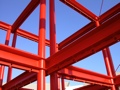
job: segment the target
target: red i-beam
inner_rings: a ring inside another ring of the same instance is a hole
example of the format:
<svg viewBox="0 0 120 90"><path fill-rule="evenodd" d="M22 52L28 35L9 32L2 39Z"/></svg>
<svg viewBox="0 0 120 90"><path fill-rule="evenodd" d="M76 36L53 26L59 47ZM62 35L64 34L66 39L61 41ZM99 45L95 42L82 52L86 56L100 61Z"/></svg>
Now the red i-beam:
<svg viewBox="0 0 120 90"><path fill-rule="evenodd" d="M86 82L90 84L84 87L81 87L74 90L92 90L107 89L111 88L113 90L117 90L117 89L120 84L120 75L116 76L111 57L110 53L109 48L105 48L116 43L120 40L120 28L119 26L120 18L119 12L120 4L118 4L114 7L99 17L98 17L90 11L76 1L74 0L59 0L61 1L73 9L87 18L91 20L91 23L90 23L60 43L56 45L55 13L54 0L50 0L50 34L50 40L45 39L46 31L46 0L31 0L31 1L28 5L23 11L14 23L13 25L10 25L1 21L0 22L0 29L7 31L5 45L0 44L0 80L0 90L7 90L11 89L13 90L17 89L24 90L28 90L30 89L20 88L28 84L37 80L37 90L45 90L45 76L50 75L51 75L51 90L58 90L60 89L58 76L63 78L62 79L62 90L64 90L64 79L74 80L80 82ZM106 67L108 75L103 75L98 73L83 69L77 67L69 66L70 65L87 57L101 50L102 50L103 52ZM39 34L38 36L26 31L19 29L20 25L22 24L38 5L40 5L40 15L39 30ZM16 41L17 35L28 39L33 41L38 42L38 55L35 55L15 48ZM11 80L12 71L12 67L24 70L26 70L25 72L14 79ZM4 86L2 83L4 72L4 65L5 65L9 66L7 82ZM50 46L50 57L46 59L45 58L45 46ZM13 41L12 43L12 47L8 46L10 37L10 33L14 33ZM82 45L82 47L78 46ZM59 49L59 51L56 50Z"/></svg>

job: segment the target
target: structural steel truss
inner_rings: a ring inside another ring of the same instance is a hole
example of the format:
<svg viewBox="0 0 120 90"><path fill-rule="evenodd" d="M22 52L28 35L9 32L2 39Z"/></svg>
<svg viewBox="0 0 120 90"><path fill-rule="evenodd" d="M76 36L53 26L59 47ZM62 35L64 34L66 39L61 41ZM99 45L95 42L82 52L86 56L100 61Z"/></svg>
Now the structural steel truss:
<svg viewBox="0 0 120 90"><path fill-rule="evenodd" d="M82 28L60 43L56 44L55 29L55 21L54 23L55 17L55 11L54 0L50 0L49 4L50 8L50 40L45 39L46 13L46 0L31 0L31 1L28 5L13 24L14 25L10 25L5 22L0 21L0 28L1 30L5 30L7 32L6 37L5 44L0 44L0 90L32 90L30 89L21 88L26 85L27 85L32 82L37 81L37 90L45 90L45 77L49 75L50 75L50 78L51 90L60 90L59 80L61 77L62 89L63 90L65 90L64 83L64 79L72 80L80 82L85 82L90 84L83 87L77 88L74 90L106 90L110 89L113 90L117 90L120 85L120 75L116 75L110 52L108 47L120 41L120 16L119 12L120 8L120 3L119 3L115 6L100 16L98 17L75 0L59 0L70 7L90 20L91 20L91 22ZM69 66L77 62L82 60L87 57L99 51L103 51L104 61L106 66L107 74L109 75L105 75L73 66ZM19 28L21 25L33 11L39 4L40 6L40 17L39 32L38 36L29 32L26 31ZM32 54L16 48L15 47L17 36L20 36L38 43L38 55ZM25 72L13 79L11 79L12 73L12 68L16 68L18 69L25 70ZM7 83L3 85L4 71L5 66L9 67L8 71L7 82ZM46 58L45 57L45 46L49 46L50 48L50 57ZM9 46L10 34L13 33L13 37L12 46Z"/></svg>

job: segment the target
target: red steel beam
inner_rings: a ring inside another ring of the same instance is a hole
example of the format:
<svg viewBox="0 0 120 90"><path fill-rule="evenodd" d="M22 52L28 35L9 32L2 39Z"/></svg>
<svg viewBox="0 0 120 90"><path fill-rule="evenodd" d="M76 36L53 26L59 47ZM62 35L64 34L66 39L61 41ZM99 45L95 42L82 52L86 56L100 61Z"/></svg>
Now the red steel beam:
<svg viewBox="0 0 120 90"><path fill-rule="evenodd" d="M35 70L33 69L37 70L38 69L39 70L40 69L38 63L38 61L42 58L37 55L26 52L18 49L15 49L15 48L0 44L0 64L7 65L17 68L26 70L28 68L29 71L31 69Z"/></svg>
<svg viewBox="0 0 120 90"><path fill-rule="evenodd" d="M90 22L89 24L84 27L73 34L69 37L65 39L65 40L58 44L59 48L60 49L61 49L70 44L74 41L81 36L82 36L96 27L95 23L94 22ZM99 22L102 23L104 22L119 12L120 4L120 3L118 4L103 14L99 17Z"/></svg>
<svg viewBox="0 0 120 90"><path fill-rule="evenodd" d="M47 69L47 73L49 74L56 71L61 69L76 62L81 60L95 53L96 52L100 51L100 50L113 44L119 41L117 40L120 40L120 29L119 25L120 19L119 20L120 15L119 14L114 17L110 19L106 22L100 26L94 29L93 30L82 37L78 39L74 42L61 50L52 56L48 58L47 58L46 62L47 61L46 67ZM112 26L114 27L111 27Z"/></svg>
<svg viewBox="0 0 120 90"><path fill-rule="evenodd" d="M91 85L87 85L79 88L73 89L76 90L108 90L110 88L105 86L93 84Z"/></svg>
<svg viewBox="0 0 120 90"><path fill-rule="evenodd" d="M16 32L16 31L27 18L34 10L38 5L40 1L41 0L31 0L31 1L23 11L14 23L13 22L12 28L12 32Z"/></svg>
<svg viewBox="0 0 120 90"><path fill-rule="evenodd" d="M61 70L58 72L60 76L61 75L64 77L62 78L68 79L72 79L76 81L83 82L91 83L96 84L100 84L106 86L112 85L110 80L111 78L109 76L101 74L91 71L76 67L72 66L70 66L66 68L62 70Z"/></svg>
<svg viewBox="0 0 120 90"><path fill-rule="evenodd" d="M37 75L35 74L37 73L31 72L27 72L27 71L23 73L10 81L2 86L2 89L5 90L15 90L20 88L30 83L35 80L36 80ZM34 76L34 77L33 78L33 76ZM32 77L32 78L31 79L31 77ZM26 82L25 83L25 81L26 81Z"/></svg>
<svg viewBox="0 0 120 90"><path fill-rule="evenodd" d="M17 35L18 35L25 38L33 41L38 42L38 36L29 32L26 31L22 29L17 29L16 33L17 31ZM8 31L7 30L12 26L4 22L0 21L0 29ZM51 45L50 44L49 40L45 39L47 40L45 41L47 46ZM56 45L57 45L57 44L56 43Z"/></svg>
<svg viewBox="0 0 120 90"><path fill-rule="evenodd" d="M67 5L79 13L80 13L87 18L93 21L97 21L98 17L89 10L83 6L75 0L59 0L61 1L65 4Z"/></svg>

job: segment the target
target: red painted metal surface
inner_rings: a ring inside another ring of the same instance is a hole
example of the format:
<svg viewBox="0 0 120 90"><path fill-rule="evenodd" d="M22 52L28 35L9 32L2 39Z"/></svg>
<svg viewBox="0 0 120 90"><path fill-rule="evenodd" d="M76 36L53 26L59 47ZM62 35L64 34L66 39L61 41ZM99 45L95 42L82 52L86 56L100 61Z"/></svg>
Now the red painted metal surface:
<svg viewBox="0 0 120 90"><path fill-rule="evenodd" d="M103 52L104 59L107 71L108 76L113 77L115 77L116 76L114 67L111 56L109 49L110 48L106 48L102 50ZM115 83L113 78L111 78L111 83L113 84L111 88L112 90L116 90L116 88Z"/></svg>
<svg viewBox="0 0 120 90"><path fill-rule="evenodd" d="M3 82L4 74L5 66L3 65L1 66L0 75L0 86L2 86ZM10 36L11 32L11 27L9 27L9 30L8 28L5 41L5 45L9 45ZM5 54L4 53L4 55L5 55Z"/></svg>
<svg viewBox="0 0 120 90"><path fill-rule="evenodd" d="M32 90L34 89L22 88L20 89L18 90Z"/></svg>
<svg viewBox="0 0 120 90"><path fill-rule="evenodd" d="M42 59L39 59L38 65L41 69L38 71L37 76L37 90L45 90L45 58L44 60L45 56L45 43L46 29L46 0L40 0L40 15L39 28L39 32L38 47L38 56L42 57Z"/></svg>
<svg viewBox="0 0 120 90"><path fill-rule="evenodd" d="M115 80L115 85L120 86L120 75L119 75L117 76L116 76L114 80Z"/></svg>
<svg viewBox="0 0 120 90"><path fill-rule="evenodd" d="M109 76L101 74L87 70L80 68L72 66L70 66L64 69L59 71L59 74L64 76L62 77L65 79L66 79L82 82L93 83L94 84L98 83L105 86L111 86L112 85L110 81L111 78Z"/></svg>
<svg viewBox="0 0 120 90"><path fill-rule="evenodd" d="M21 69L26 70L27 70L28 67L29 70L34 69L32 70L36 69L40 69L40 66L39 68L38 63L41 58L40 56L29 53L21 50L19 50L15 48L8 46L0 44L0 54L1 52L0 57L1 61L0 62L2 64L10 66ZM22 61L17 60L19 59Z"/></svg>
<svg viewBox="0 0 120 90"><path fill-rule="evenodd" d="M65 90L65 81L63 77L61 79L62 90Z"/></svg>
<svg viewBox="0 0 120 90"><path fill-rule="evenodd" d="M9 65L8 69L7 82L9 82L12 78L12 67L10 66ZM16 45L17 35L18 34L14 33L12 43L12 47L15 47Z"/></svg>
<svg viewBox="0 0 120 90"><path fill-rule="evenodd" d="M72 80L80 82L86 82L91 84L95 83L93 84L99 84L105 86L111 86L111 84L110 79L112 79L108 76L94 72L80 68L72 66L71 66L67 68L66 68L63 70L59 71L58 75L59 74L64 79ZM21 87L30 83L31 82L33 82L37 80L37 73L32 72L28 71L30 72L25 72L19 76L12 80L8 83L3 86L5 90L5 88L14 88L19 86ZM17 84L12 84L15 83ZM92 77L94 78L91 78ZM18 81L20 82L17 82Z"/></svg>
<svg viewBox="0 0 120 90"><path fill-rule="evenodd" d="M37 74L33 72L27 72L27 71L23 73L17 77L10 81L4 85L2 86L3 90L7 90L11 89L15 90L16 86L18 88L22 88L20 87L23 86L31 82L32 80L33 82L35 78L36 81ZM30 79L33 75L35 77L31 79ZM23 81L25 81L29 82L27 83Z"/></svg>
<svg viewBox="0 0 120 90"><path fill-rule="evenodd" d="M45 78L47 75L51 75L51 90L60 90L60 84L59 86L60 80L58 79L61 78L61 80L62 90L64 90L65 86L64 85L64 79L73 80L80 82L85 82L91 84L86 86L75 89L76 90L104 90L110 88L113 90L117 90L118 86L120 86L120 75L116 76L111 57L108 47L116 43L120 40L120 29L119 24L120 20L119 17L120 17L119 13L120 3L119 3L111 9L106 12L99 17L98 17L79 3L75 0L59 0L61 1L73 9L87 18L91 20L91 22L87 25L57 45L56 41L55 16L55 11L54 0L50 0L49 4L50 8L50 40L45 39L46 33L46 0L31 0L30 2L20 15L13 24L14 25L10 25L4 22L0 21L0 29L4 30L7 32L6 36L5 45L1 44L0 45L0 90L17 90L15 89L24 90L31 90L29 89L21 88L26 85L27 85L32 82L37 81L37 90L45 90ZM102 50L103 52L106 67L108 75L105 75L101 74L91 71L76 67L70 65L87 57L99 51ZM29 32L26 31L19 28L27 18L33 11L39 4L40 6L40 15L39 30L39 34L38 36ZM17 49L15 47L17 39L17 36L20 36L38 43L38 55L35 55L25 51ZM25 72L13 79L11 79L12 73L12 69L13 67L19 69L25 70ZM4 73L4 65L8 66L9 67L7 79L7 83L3 85L2 84ZM45 58L45 46L49 46L50 48L50 58L49 56L46 60ZM9 43L10 35L12 33L14 34L12 44L12 46L6 46L10 44ZM78 47L81 45L83 47Z"/></svg>
<svg viewBox="0 0 120 90"><path fill-rule="evenodd" d="M51 56L57 52L56 41L56 26L55 15L55 11L54 0L50 0L49 3L49 7L50 11L49 9L50 13L49 15L50 23L49 21L50 25L50 56ZM60 90L60 85L58 85L59 83L59 78L57 76L57 72L53 72L55 73L51 73L50 76L50 89L53 90ZM54 83L55 82L57 83Z"/></svg>

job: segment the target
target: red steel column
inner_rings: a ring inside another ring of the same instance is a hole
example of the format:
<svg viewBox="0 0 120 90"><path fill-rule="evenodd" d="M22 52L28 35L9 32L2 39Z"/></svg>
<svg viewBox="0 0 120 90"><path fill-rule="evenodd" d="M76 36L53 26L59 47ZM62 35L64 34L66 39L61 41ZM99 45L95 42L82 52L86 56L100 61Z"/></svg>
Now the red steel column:
<svg viewBox="0 0 120 90"><path fill-rule="evenodd" d="M3 81L4 73L5 66L1 65L0 74L0 90L2 85ZM9 43L11 31L11 26L9 30L7 30L7 32L5 44L6 45L10 44Z"/></svg>
<svg viewBox="0 0 120 90"><path fill-rule="evenodd" d="M63 75L61 79L62 85L62 90L65 90L65 85Z"/></svg>
<svg viewBox="0 0 120 90"><path fill-rule="evenodd" d="M46 26L46 0L40 0L40 15L39 30L39 34L38 49L38 55L43 58L45 58L45 40ZM40 65L41 71L40 69L37 75L37 90L45 90L45 60L43 59L42 58L39 62L39 67Z"/></svg>
<svg viewBox="0 0 120 90"><path fill-rule="evenodd" d="M0 90L2 90L2 85L4 73L4 70L5 66L1 65L0 70Z"/></svg>
<svg viewBox="0 0 120 90"><path fill-rule="evenodd" d="M111 89L113 90L117 90L115 86L114 79L113 79L116 75L114 67L112 60L112 59L109 48L106 48L102 50L103 54L106 67L108 76L112 77L111 80L111 81L113 85Z"/></svg>
<svg viewBox="0 0 120 90"><path fill-rule="evenodd" d="M53 55L56 51L57 53L56 40L56 28L55 24L56 26L55 15L55 9L54 0L49 0L49 8L50 16L49 14L50 24L50 55ZM57 73L52 73L50 76L50 86L51 90L60 90L60 85L57 84L59 84L58 80L59 82L58 78L59 79L57 76Z"/></svg>
<svg viewBox="0 0 120 90"><path fill-rule="evenodd" d="M12 67L9 67L8 69L7 82L9 82L12 78ZM12 47L15 47L16 44L17 34L18 33L14 33L13 39L12 42Z"/></svg>
<svg viewBox="0 0 120 90"><path fill-rule="evenodd" d="M0 72L0 88L2 85L3 79L5 66L1 65Z"/></svg>

